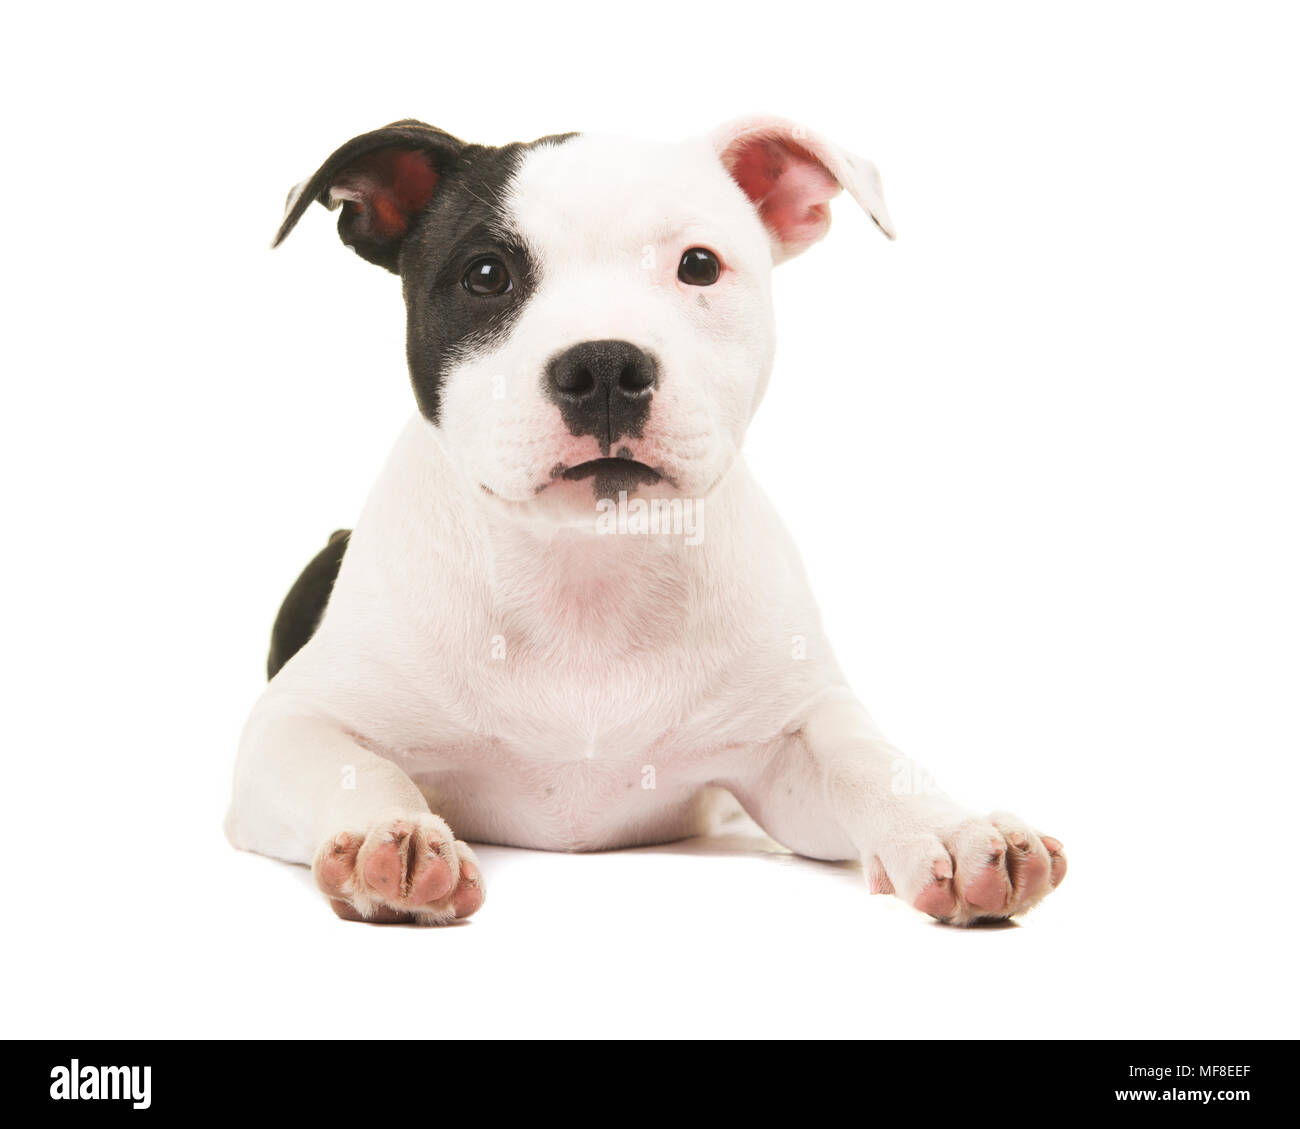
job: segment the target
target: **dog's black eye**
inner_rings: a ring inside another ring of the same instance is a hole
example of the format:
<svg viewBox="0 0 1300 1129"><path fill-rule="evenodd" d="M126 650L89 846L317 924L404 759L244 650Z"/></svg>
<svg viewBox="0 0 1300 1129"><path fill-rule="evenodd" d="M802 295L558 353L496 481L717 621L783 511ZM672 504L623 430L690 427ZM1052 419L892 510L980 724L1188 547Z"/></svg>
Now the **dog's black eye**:
<svg viewBox="0 0 1300 1129"><path fill-rule="evenodd" d="M467 269L462 281L466 290L477 296L493 296L502 294L511 289L512 281L505 265L497 258L490 256L482 256L474 260Z"/></svg>
<svg viewBox="0 0 1300 1129"><path fill-rule="evenodd" d="M684 252L678 270L678 279L687 285L702 286L712 285L718 279L720 272L720 264L716 256L706 248L696 247Z"/></svg>

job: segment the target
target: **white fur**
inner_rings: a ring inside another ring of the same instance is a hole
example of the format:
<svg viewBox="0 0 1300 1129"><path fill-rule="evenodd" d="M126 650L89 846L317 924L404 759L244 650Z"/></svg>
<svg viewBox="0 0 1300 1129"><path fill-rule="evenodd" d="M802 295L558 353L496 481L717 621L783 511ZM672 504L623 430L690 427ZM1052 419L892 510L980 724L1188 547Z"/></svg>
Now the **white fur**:
<svg viewBox="0 0 1300 1129"><path fill-rule="evenodd" d="M613 848L696 834L731 794L781 843L825 860L863 857L910 899L930 881L933 856L994 828L934 793L879 733L848 688L827 642L795 547L738 453L745 430L764 392L772 362L771 237L718 159L718 136L733 142L741 127L676 147L585 137L531 153L514 182L509 209L541 267L542 284L504 340L461 360L447 379L439 427L417 417L405 428L356 525L323 625L262 694L244 733L226 831L238 847L306 863L338 832L366 832L397 810L442 815L459 838L557 850ZM591 338L624 338L657 354L663 376L643 438L618 443L671 478L647 493L703 499L699 544L665 534L598 536L590 482L545 486L552 466L596 457L595 439L570 435L541 389L542 366L559 348ZM728 269L712 288L686 287L675 278L681 252L699 244L717 251Z"/></svg>

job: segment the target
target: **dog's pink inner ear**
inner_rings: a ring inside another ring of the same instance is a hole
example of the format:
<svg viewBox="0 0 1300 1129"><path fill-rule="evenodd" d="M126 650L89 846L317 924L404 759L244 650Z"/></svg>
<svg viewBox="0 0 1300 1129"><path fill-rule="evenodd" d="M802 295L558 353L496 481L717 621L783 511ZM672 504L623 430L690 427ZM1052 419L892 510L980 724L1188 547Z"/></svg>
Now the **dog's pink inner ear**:
<svg viewBox="0 0 1300 1129"><path fill-rule="evenodd" d="M412 221L430 202L439 179L439 175L428 154L420 150L390 149L369 154L343 172L330 188L331 198L343 200L356 233L377 241L394 240L405 234Z"/></svg>
<svg viewBox="0 0 1300 1129"><path fill-rule="evenodd" d="M839 182L813 155L793 141L770 136L739 140L721 156L732 177L755 205L764 224L779 244L779 258L790 257L823 237L829 228L830 217L828 203L841 189Z"/></svg>

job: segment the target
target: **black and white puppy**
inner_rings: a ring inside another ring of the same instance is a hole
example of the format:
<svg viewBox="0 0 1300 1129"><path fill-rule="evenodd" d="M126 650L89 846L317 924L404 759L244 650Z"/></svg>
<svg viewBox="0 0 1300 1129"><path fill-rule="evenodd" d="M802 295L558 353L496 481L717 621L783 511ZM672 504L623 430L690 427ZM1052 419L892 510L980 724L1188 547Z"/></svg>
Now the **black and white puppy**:
<svg viewBox="0 0 1300 1129"><path fill-rule="evenodd" d="M572 134L501 147L473 146L420 122L405 120L348 141L291 197L277 244L315 201L340 210L339 235L362 257L400 275L407 312L407 355L417 406L350 536L336 536L291 591L274 630L270 681L242 736L226 833L237 847L310 865L335 911L345 918L437 924L472 915L484 902L484 879L466 840L557 850L611 849L701 834L735 800L780 843L815 859L861 859L870 884L954 925L1011 916L1040 902L1066 873L1061 844L1009 814L977 815L945 797L882 736L846 684L823 634L795 547L740 457L741 440L766 388L774 355L770 270L826 234L829 202L843 187L892 238L875 166L784 120L756 116L676 146Z"/></svg>

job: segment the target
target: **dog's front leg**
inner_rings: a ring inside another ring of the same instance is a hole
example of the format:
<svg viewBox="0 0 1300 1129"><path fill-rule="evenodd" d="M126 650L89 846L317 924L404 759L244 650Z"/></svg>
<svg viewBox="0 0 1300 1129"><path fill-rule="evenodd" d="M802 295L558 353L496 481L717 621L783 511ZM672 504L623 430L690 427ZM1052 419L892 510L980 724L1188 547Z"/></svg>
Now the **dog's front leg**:
<svg viewBox="0 0 1300 1129"><path fill-rule="evenodd" d="M743 803L773 837L798 852L821 858L860 857L872 892L893 893L924 912L955 925L1004 918L1027 911L1055 888L1065 876L1066 861L1061 844L1007 813L980 815L958 805L942 793L923 770L886 741L864 709L846 693L827 696L809 711L802 723L780 739L760 763L754 779L737 791Z"/></svg>
<svg viewBox="0 0 1300 1129"><path fill-rule="evenodd" d="M329 720L306 716L254 716L245 732L236 769L234 791L225 831L234 846L294 862L310 863L316 882L339 917L381 923L441 924L473 914L484 901L484 887L477 862L470 848L455 838L445 822L430 811L419 789L399 766L367 750Z"/></svg>

